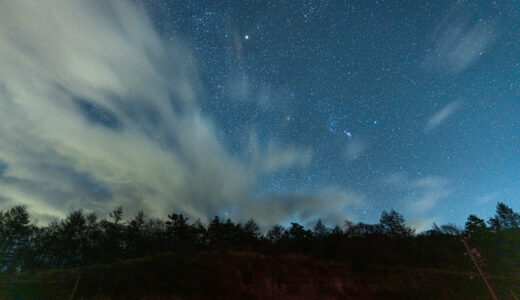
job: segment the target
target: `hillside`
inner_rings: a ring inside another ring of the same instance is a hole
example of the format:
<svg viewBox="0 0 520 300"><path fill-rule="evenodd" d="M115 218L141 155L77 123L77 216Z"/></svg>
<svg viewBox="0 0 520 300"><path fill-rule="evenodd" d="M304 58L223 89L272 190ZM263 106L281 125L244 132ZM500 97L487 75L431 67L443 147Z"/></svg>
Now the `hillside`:
<svg viewBox="0 0 520 300"><path fill-rule="evenodd" d="M200 253L181 256L170 253L162 254L110 264L60 270L53 270L24 273L2 278L0 288L3 299L68 299L78 278L79 280L75 294L75 299L420 299L491 299L482 281L476 273L451 270L429 269L414 269L403 267L380 267L353 269L347 265L300 256L267 256L251 252L231 252L229 253ZM494 278L493 283L501 299L513 299L507 287L520 286L520 279ZM518 287L515 293L520 294Z"/></svg>
<svg viewBox="0 0 520 300"><path fill-rule="evenodd" d="M66 219L44 226L32 225L25 207L15 207L7 211L0 211L0 296L6 299L69 299L75 286L75 299L327 299L488 299L490 293L482 279L486 277L500 299L513 299L520 294L520 215L500 202L497 206L497 214L486 223L476 216L469 216L464 231L453 225L434 226L431 230L418 234L405 224L404 218L395 211L383 212L379 224L353 223L345 220L344 230L338 226L329 229L319 219L311 231L296 222L287 228L275 224L266 234L260 231L254 220L240 223L215 217L207 226L197 221L190 223L184 215L170 214L167 221L153 218L146 219L142 213L127 221L122 219L122 209L110 213L110 219L98 220L95 214L85 216L81 210L70 213ZM477 274L477 266L486 276Z"/></svg>

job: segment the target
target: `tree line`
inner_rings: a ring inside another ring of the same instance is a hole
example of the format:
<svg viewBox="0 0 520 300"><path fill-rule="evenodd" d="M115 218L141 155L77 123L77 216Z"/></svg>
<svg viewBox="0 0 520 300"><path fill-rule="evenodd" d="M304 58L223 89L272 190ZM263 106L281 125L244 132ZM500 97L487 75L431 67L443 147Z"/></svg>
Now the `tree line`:
<svg viewBox="0 0 520 300"><path fill-rule="evenodd" d="M463 250L457 240L461 235L490 236L520 228L520 215L503 203L497 203L495 216L486 221L474 215L469 216L463 230L452 224L439 226L435 224L431 229L418 234L406 224L402 215L394 210L383 211L378 224L354 223L347 220L340 226L328 227L319 219L311 230L295 222L286 227L277 224L264 233L254 220L236 223L229 218L225 219L216 216L206 225L197 220L192 223L184 214L171 213L166 219L148 218L141 211L128 220L124 220L121 206L110 213L107 218L101 219L94 213L85 213L81 210L72 211L63 219L40 227L31 222L26 206L16 206L0 212L0 272L17 272L57 268L66 268L90 265L148 256L164 252L171 252L188 255L194 251L254 251L272 255L287 254L299 254L348 263L354 267L366 267L376 265L390 265L429 266L456 265L466 269L471 267L461 254Z"/></svg>

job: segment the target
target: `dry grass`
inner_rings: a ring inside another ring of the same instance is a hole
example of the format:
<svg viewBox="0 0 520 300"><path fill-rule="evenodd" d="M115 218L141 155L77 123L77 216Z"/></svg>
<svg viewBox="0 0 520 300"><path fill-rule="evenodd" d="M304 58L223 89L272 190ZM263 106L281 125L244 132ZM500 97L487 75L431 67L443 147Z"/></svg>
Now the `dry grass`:
<svg viewBox="0 0 520 300"><path fill-rule="evenodd" d="M476 273L451 270L425 269L412 269L404 267L385 267L381 266L353 271L346 265L313 259L308 257L296 255L274 257L248 252L234 252L225 254L215 254L201 253L187 257L181 257L171 254L164 254L111 264L64 270L52 270L19 275L0 281L1 295L6 299L68 299L78 276L81 276L75 299L419 299L486 299L486 289ZM496 291L506 299L511 298L509 287L520 286L518 279L504 278L493 278L492 283L505 288Z"/></svg>

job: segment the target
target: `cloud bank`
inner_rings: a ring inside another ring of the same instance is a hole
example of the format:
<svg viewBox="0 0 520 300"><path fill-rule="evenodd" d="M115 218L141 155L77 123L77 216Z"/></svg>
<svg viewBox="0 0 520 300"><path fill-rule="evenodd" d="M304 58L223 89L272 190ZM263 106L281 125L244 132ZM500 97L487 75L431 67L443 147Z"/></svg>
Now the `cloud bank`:
<svg viewBox="0 0 520 300"><path fill-rule="evenodd" d="M102 212L122 204L130 214L141 208L153 215L163 215L173 210L204 220L225 210L235 210L241 216L278 222L296 213L305 218L314 209L326 216L333 216L359 198L338 190L308 195L275 196L258 200L250 194L259 176L266 176L283 169L306 166L312 156L311 150L268 146L264 150L259 144L250 159L241 159L230 154L217 136L215 125L200 112L197 96L199 83L191 81L198 68L189 50L176 39L175 45L160 39L143 9L130 1L104 1L54 0L44 1L18 0L0 2L0 130L0 197L10 205L24 203L42 220L63 216L67 211L80 208Z"/></svg>

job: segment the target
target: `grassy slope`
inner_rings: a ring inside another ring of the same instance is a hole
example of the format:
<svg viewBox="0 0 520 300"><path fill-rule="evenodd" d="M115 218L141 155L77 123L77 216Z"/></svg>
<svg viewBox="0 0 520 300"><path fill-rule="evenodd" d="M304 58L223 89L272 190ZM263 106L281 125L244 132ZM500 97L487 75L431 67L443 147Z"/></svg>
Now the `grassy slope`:
<svg viewBox="0 0 520 300"><path fill-rule="evenodd" d="M490 299L482 280L474 273L429 269L410 269L403 267L391 268L379 267L353 271L348 266L299 256L271 257L253 253L239 253L217 254L200 253L183 256L164 254L106 265L101 265L82 268L31 273L1 278L0 283L0 295L5 298L26 299L68 299L79 275L80 279L76 293L76 299L273 299L473 299ZM494 278L492 282L502 299L512 299L509 288L519 285L520 278ZM520 295L520 289L514 289L517 295Z"/></svg>

